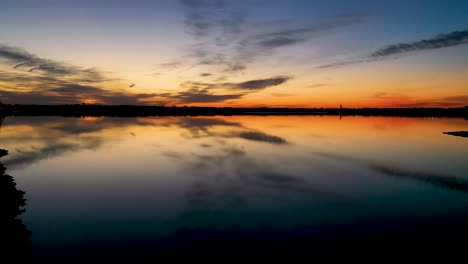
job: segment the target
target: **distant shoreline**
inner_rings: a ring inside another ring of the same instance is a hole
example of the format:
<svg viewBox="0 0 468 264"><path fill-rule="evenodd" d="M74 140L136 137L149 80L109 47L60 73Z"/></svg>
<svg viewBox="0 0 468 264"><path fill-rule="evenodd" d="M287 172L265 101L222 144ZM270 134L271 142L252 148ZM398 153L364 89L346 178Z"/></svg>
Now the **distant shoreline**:
<svg viewBox="0 0 468 264"><path fill-rule="evenodd" d="M468 107L460 108L255 108L203 107L175 107L153 106L115 105L0 105L0 116L61 116L70 117L93 116L137 117L152 116L213 116L220 115L224 116L239 115L327 115L350 116L389 116L412 117L457 117L468 118Z"/></svg>

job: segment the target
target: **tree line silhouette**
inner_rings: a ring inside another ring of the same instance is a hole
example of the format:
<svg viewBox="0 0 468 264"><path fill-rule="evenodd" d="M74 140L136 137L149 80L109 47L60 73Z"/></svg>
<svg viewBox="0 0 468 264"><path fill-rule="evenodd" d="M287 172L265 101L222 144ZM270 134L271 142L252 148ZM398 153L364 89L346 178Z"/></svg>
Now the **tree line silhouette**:
<svg viewBox="0 0 468 264"><path fill-rule="evenodd" d="M0 114L4 116L123 116L201 116L224 115L337 115L344 116L351 115L374 116L442 117L468 117L468 112L467 108L373 108L346 108L342 107L338 108L243 108L221 107L186 107L145 106L129 105L89 105L85 104L67 105L9 105L0 103Z"/></svg>

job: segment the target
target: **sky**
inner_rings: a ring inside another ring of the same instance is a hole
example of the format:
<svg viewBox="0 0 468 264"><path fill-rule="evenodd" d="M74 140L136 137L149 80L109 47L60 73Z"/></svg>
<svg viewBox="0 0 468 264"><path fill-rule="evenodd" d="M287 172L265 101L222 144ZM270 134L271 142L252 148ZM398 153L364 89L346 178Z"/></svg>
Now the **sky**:
<svg viewBox="0 0 468 264"><path fill-rule="evenodd" d="M259 107L400 107L458 107L468 105L468 0L396 0L388 1L354 0L168 0L140 1L44 0L40 1L0 0L0 99L3 103L18 104L126 104L180 106Z"/></svg>

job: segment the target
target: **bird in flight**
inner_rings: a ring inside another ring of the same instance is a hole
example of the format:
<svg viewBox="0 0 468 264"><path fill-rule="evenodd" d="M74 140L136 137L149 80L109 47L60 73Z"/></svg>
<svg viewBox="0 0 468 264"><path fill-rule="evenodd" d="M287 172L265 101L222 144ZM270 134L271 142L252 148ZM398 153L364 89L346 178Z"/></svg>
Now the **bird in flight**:
<svg viewBox="0 0 468 264"><path fill-rule="evenodd" d="M128 87L134 87L135 85L136 84L132 84Z"/></svg>

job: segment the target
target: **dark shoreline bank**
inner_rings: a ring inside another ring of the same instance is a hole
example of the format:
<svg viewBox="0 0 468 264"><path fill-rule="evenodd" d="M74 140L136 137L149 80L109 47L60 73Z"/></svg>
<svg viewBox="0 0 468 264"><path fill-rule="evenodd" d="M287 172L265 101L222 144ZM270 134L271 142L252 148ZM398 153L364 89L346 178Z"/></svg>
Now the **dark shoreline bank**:
<svg viewBox="0 0 468 264"><path fill-rule="evenodd" d="M235 115L311 115L366 116L390 116L413 117L463 117L468 118L468 112L467 108L373 108L273 108L236 108L196 107L174 107L152 106L143 106L121 105L117 106L95 105L0 105L0 116L68 116L72 117L91 116L105 116L126 117L149 116L209 116L222 115L226 116Z"/></svg>

